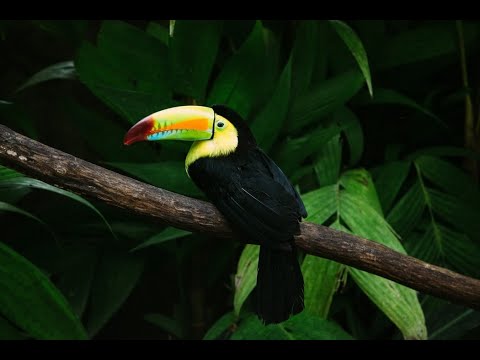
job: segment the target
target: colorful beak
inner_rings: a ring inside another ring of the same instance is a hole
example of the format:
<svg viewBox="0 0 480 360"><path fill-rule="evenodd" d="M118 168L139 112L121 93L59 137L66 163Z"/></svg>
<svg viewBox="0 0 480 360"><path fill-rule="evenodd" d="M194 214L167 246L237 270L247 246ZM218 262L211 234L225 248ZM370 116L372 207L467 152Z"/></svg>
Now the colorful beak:
<svg viewBox="0 0 480 360"><path fill-rule="evenodd" d="M215 115L213 108L199 106L180 106L163 110L150 115L141 120L130 129L125 136L124 141L125 146L141 141L172 140L194 141L211 139L213 135L213 131Z"/></svg>

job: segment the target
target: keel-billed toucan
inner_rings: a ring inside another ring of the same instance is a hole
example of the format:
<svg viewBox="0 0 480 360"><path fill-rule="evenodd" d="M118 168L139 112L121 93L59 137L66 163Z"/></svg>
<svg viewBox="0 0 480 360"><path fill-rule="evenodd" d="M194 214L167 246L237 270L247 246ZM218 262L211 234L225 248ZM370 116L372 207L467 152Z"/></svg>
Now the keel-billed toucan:
<svg viewBox="0 0 480 360"><path fill-rule="evenodd" d="M303 296L304 287L302 273L297 259L293 236L299 229L299 221L308 214L300 197L280 168L258 147L255 139L247 125L236 112L222 105L215 105L211 107L195 106L180 106L160 111L146 117L131 128L126 135L124 141L126 145L145 140L180 140L195 141L186 157L185 166L189 176L226 218L232 226L247 242L260 244L260 249L255 299L257 315L267 324L281 322L304 309Z"/></svg>

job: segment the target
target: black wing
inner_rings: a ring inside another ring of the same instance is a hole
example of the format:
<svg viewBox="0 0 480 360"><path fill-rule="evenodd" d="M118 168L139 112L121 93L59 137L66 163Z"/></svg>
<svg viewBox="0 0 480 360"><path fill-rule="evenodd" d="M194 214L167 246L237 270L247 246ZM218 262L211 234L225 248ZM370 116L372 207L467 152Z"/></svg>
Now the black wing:
<svg viewBox="0 0 480 360"><path fill-rule="evenodd" d="M278 171L273 171L283 182L278 181L266 165L264 160L258 161L264 155L252 153L249 157L240 161L235 161L219 158L215 159L207 158L197 160L189 169L190 176L235 228L255 242L279 249L291 249L290 243L294 234L298 231L299 221L305 212L304 206L296 192L278 167ZM285 187L285 179L289 186ZM274 165L273 161L267 159Z"/></svg>
<svg viewBox="0 0 480 360"><path fill-rule="evenodd" d="M253 156L257 157L263 163L270 173L273 179L284 187L287 192L294 196L300 209L300 213L303 218L306 218L308 215L303 202L300 196L281 169L277 165L268 155L264 153L261 149L257 148L253 153Z"/></svg>

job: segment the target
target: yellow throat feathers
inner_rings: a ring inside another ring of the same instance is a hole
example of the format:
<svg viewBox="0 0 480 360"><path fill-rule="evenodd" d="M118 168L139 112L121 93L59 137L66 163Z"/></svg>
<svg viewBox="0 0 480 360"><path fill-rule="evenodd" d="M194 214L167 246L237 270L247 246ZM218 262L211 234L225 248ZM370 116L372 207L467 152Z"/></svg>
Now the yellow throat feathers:
<svg viewBox="0 0 480 360"><path fill-rule="evenodd" d="M233 124L223 117L217 114L215 118L215 126L213 139L197 141L193 143L187 155L185 162L185 167L188 175L188 169L190 165L200 158L209 157L215 158L216 157L225 156L235 151L238 144L238 133ZM223 123L223 127L219 126Z"/></svg>

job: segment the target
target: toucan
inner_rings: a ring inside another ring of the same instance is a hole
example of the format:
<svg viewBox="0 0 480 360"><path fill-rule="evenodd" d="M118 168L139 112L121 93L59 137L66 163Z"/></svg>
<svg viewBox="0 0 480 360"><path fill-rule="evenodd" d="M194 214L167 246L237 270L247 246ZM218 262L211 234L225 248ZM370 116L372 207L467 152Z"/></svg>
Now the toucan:
<svg viewBox="0 0 480 360"><path fill-rule="evenodd" d="M301 198L286 176L270 157L260 148L246 122L232 109L224 105L214 105L210 107L200 106L178 106L156 112L146 117L134 125L125 135L124 144L128 145L141 141L174 140L194 141L186 157L185 166L188 176L225 217L233 229L247 243L260 244L257 279L254 304L255 312L264 324L279 323L302 311L304 307L304 283L294 241L294 235L299 232L299 222L308 215Z"/></svg>

